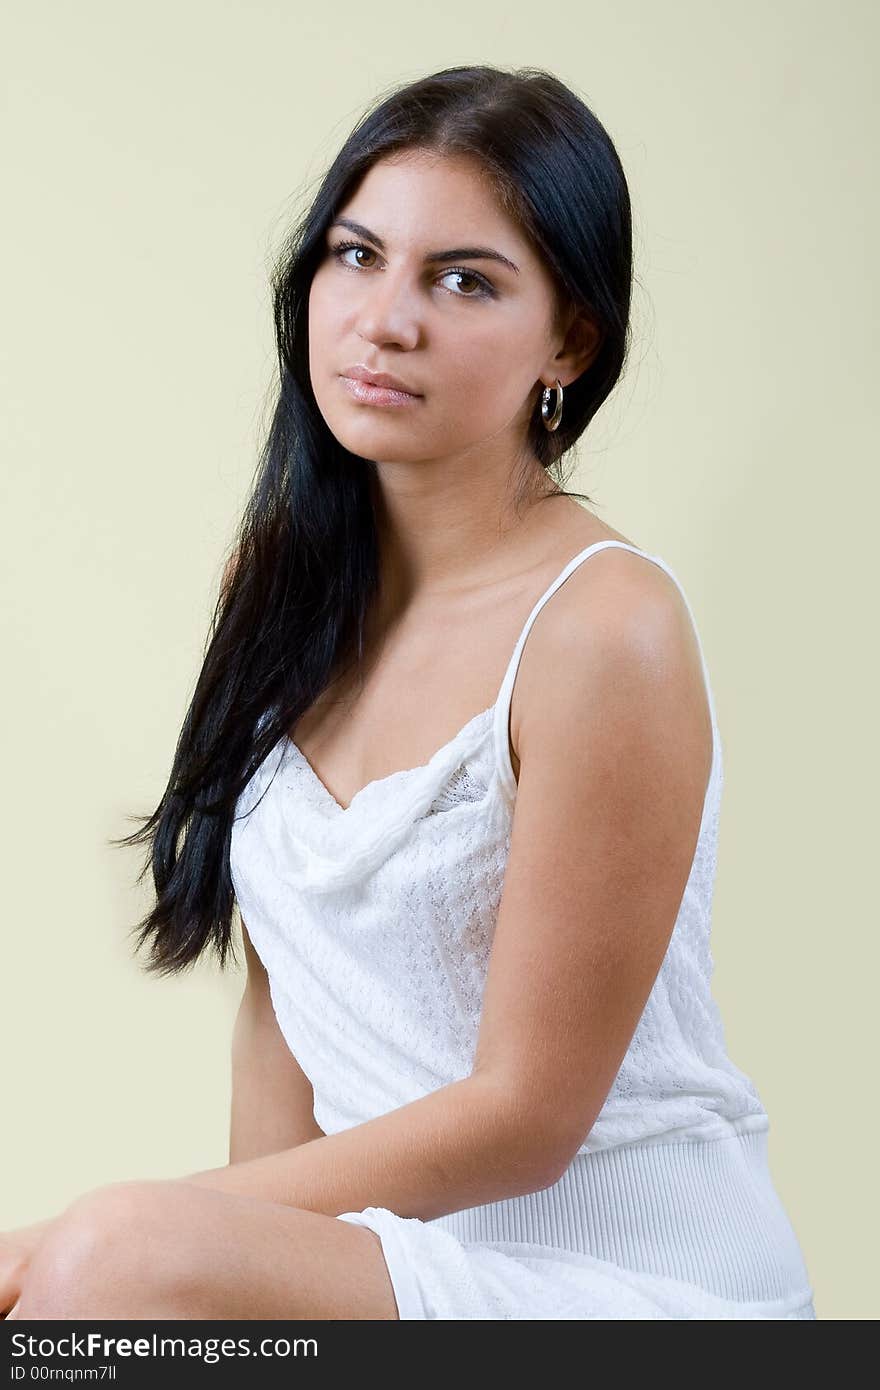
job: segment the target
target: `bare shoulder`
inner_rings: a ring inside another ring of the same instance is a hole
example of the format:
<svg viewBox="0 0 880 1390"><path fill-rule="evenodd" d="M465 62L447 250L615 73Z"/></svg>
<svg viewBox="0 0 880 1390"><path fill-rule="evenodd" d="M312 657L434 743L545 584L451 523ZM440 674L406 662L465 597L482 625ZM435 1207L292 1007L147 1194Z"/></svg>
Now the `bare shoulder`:
<svg viewBox="0 0 880 1390"><path fill-rule="evenodd" d="M520 765L531 749L545 746L555 727L561 740L585 719L600 718L608 729L637 721L679 739L682 752L690 749L698 784L711 758L712 730L697 635L683 595L669 573L644 555L617 547L607 547L586 558L542 607L528 636L516 680L511 711L511 740Z"/></svg>

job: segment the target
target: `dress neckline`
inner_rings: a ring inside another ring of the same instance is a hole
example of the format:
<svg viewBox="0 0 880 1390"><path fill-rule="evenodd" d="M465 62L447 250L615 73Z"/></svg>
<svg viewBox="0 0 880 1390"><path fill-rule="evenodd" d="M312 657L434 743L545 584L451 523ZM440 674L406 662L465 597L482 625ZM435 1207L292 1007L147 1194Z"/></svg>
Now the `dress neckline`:
<svg viewBox="0 0 880 1390"><path fill-rule="evenodd" d="M367 782L353 795L347 805L343 805L322 780L296 741L288 735L283 736L285 751L299 764L308 783L334 814L344 815L353 810L370 792L427 772L431 769L485 720L488 729L492 727L492 720L498 703L497 698L494 703L471 718L424 763L395 771Z"/></svg>

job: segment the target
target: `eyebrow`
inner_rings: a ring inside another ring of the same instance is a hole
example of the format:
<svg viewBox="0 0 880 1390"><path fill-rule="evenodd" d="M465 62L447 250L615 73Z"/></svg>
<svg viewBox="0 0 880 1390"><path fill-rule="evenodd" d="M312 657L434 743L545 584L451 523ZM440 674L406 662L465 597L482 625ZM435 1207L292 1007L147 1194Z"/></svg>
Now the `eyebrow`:
<svg viewBox="0 0 880 1390"><path fill-rule="evenodd" d="M490 247L471 246L431 251L427 252L424 259L426 263L441 262L452 260L493 260L499 262L518 274L520 269L505 256ZM331 225L346 228L355 234L369 240L382 251L386 251L386 246L382 238L361 224L346 218L337 218Z"/></svg>

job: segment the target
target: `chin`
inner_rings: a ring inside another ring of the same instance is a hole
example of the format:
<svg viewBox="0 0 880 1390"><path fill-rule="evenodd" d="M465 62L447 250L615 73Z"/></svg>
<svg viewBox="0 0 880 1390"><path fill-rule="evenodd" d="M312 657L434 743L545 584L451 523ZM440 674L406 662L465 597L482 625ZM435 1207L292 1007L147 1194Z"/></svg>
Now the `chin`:
<svg viewBox="0 0 880 1390"><path fill-rule="evenodd" d="M344 447L355 453L368 454L373 444L384 449L386 457L392 458L387 450L399 448L402 458L410 456L415 436L411 426L406 425L390 411L387 416L366 418L366 414L354 423L350 417L340 421L327 413L324 418L335 437Z"/></svg>

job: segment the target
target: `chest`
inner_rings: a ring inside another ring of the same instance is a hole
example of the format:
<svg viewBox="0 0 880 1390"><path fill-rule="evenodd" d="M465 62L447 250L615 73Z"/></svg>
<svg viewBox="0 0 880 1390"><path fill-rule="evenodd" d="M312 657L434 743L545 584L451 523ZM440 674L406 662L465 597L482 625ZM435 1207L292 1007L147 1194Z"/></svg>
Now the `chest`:
<svg viewBox="0 0 880 1390"><path fill-rule="evenodd" d="M358 675L343 673L334 680L288 734L295 753L339 808L346 809L367 789L424 766L452 745L477 719L487 720L492 713L510 653L511 621L495 617L480 644L471 626L464 630L441 623L413 640L412 636L390 640L365 660ZM515 773L520 768L513 743L509 749Z"/></svg>

